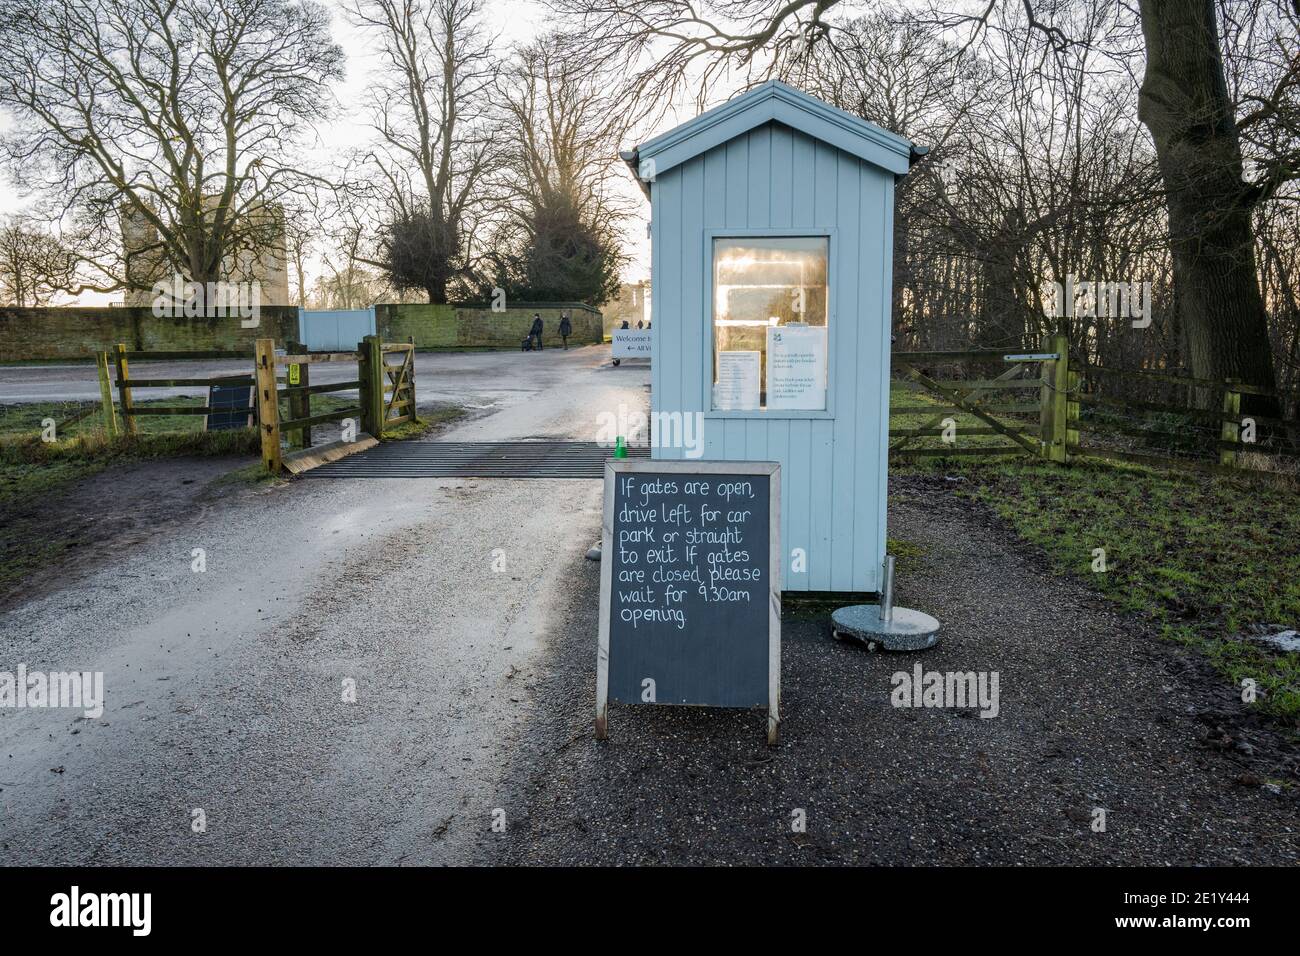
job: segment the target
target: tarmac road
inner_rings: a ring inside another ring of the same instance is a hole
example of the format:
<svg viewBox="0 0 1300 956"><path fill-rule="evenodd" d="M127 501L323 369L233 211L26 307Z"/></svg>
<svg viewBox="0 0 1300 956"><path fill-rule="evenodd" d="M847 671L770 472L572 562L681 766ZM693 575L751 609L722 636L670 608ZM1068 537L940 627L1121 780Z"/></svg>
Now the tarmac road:
<svg viewBox="0 0 1300 956"><path fill-rule="evenodd" d="M70 864L371 864L469 862L494 854L494 809L514 813L503 772L536 708L533 695L556 615L599 528L600 482L568 480L351 479L295 482L240 496L136 546L75 584L29 600L0 617L0 671L103 671L107 705L97 720L70 709L0 709L0 865ZM647 366L609 367L606 348L560 351L421 356L421 401L447 396L494 407L443 437L465 440L546 436L591 440L599 411L646 405ZM206 571L191 570L195 548L205 549ZM48 366L3 371L64 374Z"/></svg>
<svg viewBox="0 0 1300 956"><path fill-rule="evenodd" d="M526 382L516 381L526 356L537 354L509 351L416 353L416 380L421 403L443 401L480 406L507 401L532 394L539 385L555 384L562 380L568 367L563 350L546 348L541 357L553 352L562 359L534 363L526 369ZM0 405L37 402L98 401L100 393L96 369L91 363L46 365L0 366ZM199 378L250 373L252 361L214 361L188 361L130 362L130 376L140 379ZM356 379L356 366L351 363L318 363L310 369L313 385ZM206 387L144 388L133 393L136 400L206 395ZM608 359L608 350L603 345L569 349L570 356L601 352Z"/></svg>

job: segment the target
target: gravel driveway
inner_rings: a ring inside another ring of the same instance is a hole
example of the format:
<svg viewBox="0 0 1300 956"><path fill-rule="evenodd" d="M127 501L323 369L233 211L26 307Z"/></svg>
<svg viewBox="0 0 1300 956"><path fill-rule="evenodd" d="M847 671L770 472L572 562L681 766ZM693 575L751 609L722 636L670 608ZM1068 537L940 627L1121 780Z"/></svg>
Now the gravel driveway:
<svg viewBox="0 0 1300 956"><path fill-rule="evenodd" d="M893 478L889 534L922 550L899 574L898 603L935 612L943 623L941 646L924 654L874 655L830 639L827 614L788 611L783 626L783 741L774 751L764 744L760 712L614 707L607 745L592 741L597 567L572 566L582 588L567 604L539 695L543 710L510 776L520 790L520 817L501 847L502 860L533 863L712 864L1279 864L1300 862L1296 789L1269 783L1295 779L1295 748L1244 713L1233 692L1193 659L1145 634L1140 624L1114 612L1084 587L1053 576L981 508L957 497L942 478ZM925 670L999 672L1000 714L985 720L972 710L896 708L890 705L891 675L921 662ZM1098 807L1105 810L1105 832L1093 831ZM799 809L806 815L806 833L793 828Z"/></svg>
<svg viewBox="0 0 1300 956"><path fill-rule="evenodd" d="M1055 577L984 510L937 477L891 479L890 533L919 551L900 567L898 603L937 613L944 625L940 647L923 655L877 655L830 640L826 613L787 608L784 630L782 746L767 749L760 712L614 707L608 744L592 741L598 567L581 556L600 528L599 481L394 479L291 482L134 527L131 540L65 578L52 577L0 617L1 668L103 670L108 704L100 720L56 710L0 710L0 864L255 863L387 864L502 861L523 863L1274 864L1299 862L1295 746L1245 712L1232 689L1174 646L1159 643L1080 584ZM444 363L439 388L484 397L492 406L445 436L466 441L537 437L591 439L598 411L645 406L647 368L610 368L600 349ZM919 662L925 670L998 672L1000 713L891 707L891 676ZM207 571L192 573L193 548L206 549ZM355 681L356 703L341 699L345 679Z"/></svg>
<svg viewBox="0 0 1300 956"><path fill-rule="evenodd" d="M599 531L601 484L595 480L357 479L302 481L215 496L199 507L163 508L164 486L182 479L186 462L131 466L132 502L142 518L110 548L82 560L75 575L54 567L0 615L0 671L100 671L106 700L102 717L86 719L80 710L0 707L0 864L385 864L470 862L495 851L494 810L510 806L499 778L534 712L531 693L554 610L569 597L568 561L580 558ZM444 436L466 441L547 436L593 440L600 410L644 405L648 368L609 368L607 348L494 356L442 374L463 382L462 394L495 396L492 407ZM96 475L96 486L109 496L125 473L121 468ZM192 566L198 547L206 557L202 574Z"/></svg>

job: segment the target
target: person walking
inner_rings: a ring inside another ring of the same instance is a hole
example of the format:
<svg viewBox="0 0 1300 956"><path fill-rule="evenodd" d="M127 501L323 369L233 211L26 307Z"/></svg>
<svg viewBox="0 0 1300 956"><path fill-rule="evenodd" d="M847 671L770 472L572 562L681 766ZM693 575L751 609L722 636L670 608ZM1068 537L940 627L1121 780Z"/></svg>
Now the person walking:
<svg viewBox="0 0 1300 956"><path fill-rule="evenodd" d="M569 314L567 311L562 314L559 325L559 333L562 337L564 350L567 350L567 339L572 333L572 327Z"/></svg>
<svg viewBox="0 0 1300 956"><path fill-rule="evenodd" d="M542 343L543 323L539 313L535 312L529 335L530 341L535 339L537 351L541 351L543 347Z"/></svg>

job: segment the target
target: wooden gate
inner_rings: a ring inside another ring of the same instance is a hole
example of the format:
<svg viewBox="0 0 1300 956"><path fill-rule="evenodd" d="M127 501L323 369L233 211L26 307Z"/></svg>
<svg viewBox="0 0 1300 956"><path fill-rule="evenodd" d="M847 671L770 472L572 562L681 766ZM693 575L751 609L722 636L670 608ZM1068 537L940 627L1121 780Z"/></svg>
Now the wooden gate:
<svg viewBox="0 0 1300 956"><path fill-rule="evenodd" d="M369 378L368 399L371 403L368 419L374 423L373 434L381 435L385 429L416 420L414 357L415 347L412 339L405 343L385 343L377 336L367 336L362 344L365 354L364 367Z"/></svg>
<svg viewBox="0 0 1300 956"><path fill-rule="evenodd" d="M901 458L1023 454L1063 461L1068 443L1071 417L1077 418L1077 404L1069 402L1070 374L1064 359L1065 344L1052 339L1045 342L1042 353L1015 353L1002 350L978 350L893 353L893 366L931 400L932 404L891 405L891 417L921 416L922 425L890 423L890 454ZM938 365L976 364L985 369L994 363L1010 366L992 378L940 379L921 371ZM940 438L940 446L915 447L922 439ZM957 416L968 416L977 422L959 422ZM1027 401L1024 392L1040 393Z"/></svg>

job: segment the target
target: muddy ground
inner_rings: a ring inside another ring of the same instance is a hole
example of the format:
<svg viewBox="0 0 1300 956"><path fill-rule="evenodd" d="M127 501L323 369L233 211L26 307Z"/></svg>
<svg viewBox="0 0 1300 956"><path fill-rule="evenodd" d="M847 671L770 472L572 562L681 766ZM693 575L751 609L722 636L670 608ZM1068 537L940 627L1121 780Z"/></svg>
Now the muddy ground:
<svg viewBox="0 0 1300 956"><path fill-rule="evenodd" d="M86 478L56 486L50 494L0 511L4 526L0 539L34 538L47 540L52 548L44 556L42 569L7 587L0 585L0 610L78 583L89 573L114 560L127 562L135 548L191 522L204 520L212 509L263 489L246 481L224 480L232 471L257 463L257 458L231 457L161 459L112 466Z"/></svg>
<svg viewBox="0 0 1300 956"><path fill-rule="evenodd" d="M926 654L878 655L830 639L827 612L788 608L783 625L783 743L769 750L761 712L613 707L609 743L592 740L599 567L581 556L600 528L598 482L342 480L268 486L218 480L241 461L199 459L114 468L57 494L28 516L27 533L75 539L42 574L28 579L0 616L5 663L104 671L108 708L98 721L52 711L0 712L0 863L462 863L1295 864L1300 858L1296 744L1245 710L1233 689L1194 656L1159 640L1080 583L1058 577L991 514L936 477L892 477L890 535L919 550L900 568L898 603L939 613L943 643ZM447 436L467 441L547 436L590 440L594 410L643 405L647 371L609 368L598 355L547 353L515 360L507 392L498 367L485 365L473 390L489 404ZM999 672L999 714L890 706L891 676L920 662L925 670ZM208 571L192 574L189 552L206 547ZM340 680L356 679L358 700L340 700ZM194 808L207 811L208 830L191 830Z"/></svg>
<svg viewBox="0 0 1300 956"><path fill-rule="evenodd" d="M1245 710L1232 689L1195 658L1147 633L1140 621L1118 614L1087 588L1055 576L986 510L958 497L938 478L891 478L890 534L922 549L899 581L899 604L940 611L943 643L924 654L873 654L830 638L828 614L788 610L783 625L783 721L781 746L766 748L762 713L678 708L611 708L609 743L592 740L598 568L590 563L572 566L581 586L567 606L567 620L551 641L554 658L538 691L540 711L510 776L525 789L499 858L516 863L723 864L1292 864L1300 861L1300 816L1296 792L1296 746ZM921 662L925 670L998 671L1001 713L986 720L972 710L894 708L890 703L891 675ZM799 809L806 815L806 833L791 826ZM1105 810L1105 832L1094 831L1097 808Z"/></svg>
<svg viewBox="0 0 1300 956"><path fill-rule="evenodd" d="M170 525L168 496L188 494L194 469L171 485L154 470L146 483L147 524L131 525L132 509L107 499L125 489L123 472L109 473L48 511L32 533L56 533L85 506L112 513L123 543L69 576L53 561L45 572L58 584L36 585L0 615L0 669L103 674L103 713L91 717L76 708L0 708L0 865L385 865L477 862L497 849L493 811L511 807L500 773L521 751L519 736L536 719L533 693L556 606L572 592L566 561L587 550L599 525L600 481L384 478L293 481L220 493ZM465 391L497 395L482 415L457 422L446 434L458 440L503 440L546 434L590 441L598 410L643 402L648 369L610 369L606 349L516 355L506 391L494 366ZM197 574L190 555L195 546L206 550L206 570Z"/></svg>

